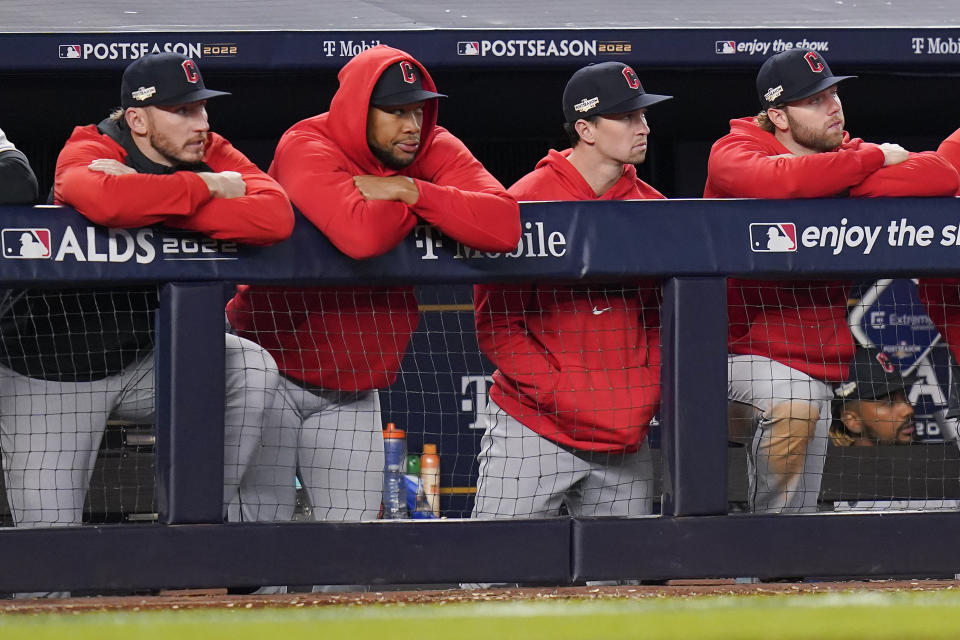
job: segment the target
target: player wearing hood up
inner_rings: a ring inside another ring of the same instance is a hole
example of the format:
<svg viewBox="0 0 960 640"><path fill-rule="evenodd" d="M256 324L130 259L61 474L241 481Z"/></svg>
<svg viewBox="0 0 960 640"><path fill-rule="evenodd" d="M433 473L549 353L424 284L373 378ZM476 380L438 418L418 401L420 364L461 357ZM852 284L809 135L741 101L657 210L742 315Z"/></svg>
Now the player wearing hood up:
<svg viewBox="0 0 960 640"><path fill-rule="evenodd" d="M328 112L298 122L282 136L269 172L286 190L295 206L344 253L358 260L383 254L402 242L419 222L431 223L452 239L484 252L515 249L521 233L518 204L454 136L436 124L438 92L427 70L407 52L379 45L356 56L339 73L340 84ZM228 306L229 320L241 335L258 342L274 356L286 382L282 412L283 438L274 451L286 476L262 480L276 488L292 516L294 501L294 469L298 467L317 520L376 519L380 506L383 459L382 426L377 389L391 385L420 315L412 287L338 287L290 288L243 286Z"/></svg>
<svg viewBox="0 0 960 640"><path fill-rule="evenodd" d="M496 366L479 458L480 469L474 518L547 517L559 514L562 504L572 516L615 516L648 514L652 510L653 464L645 436L660 399L660 281L649 279L626 283L476 285L475 315L479 347ZM613 61L584 67L571 76L563 95L564 126L573 147L558 153L553 150L509 190L521 201L574 201L663 199L663 195L638 178L634 165L645 161L649 131L646 108L671 97L645 93L633 68Z"/></svg>

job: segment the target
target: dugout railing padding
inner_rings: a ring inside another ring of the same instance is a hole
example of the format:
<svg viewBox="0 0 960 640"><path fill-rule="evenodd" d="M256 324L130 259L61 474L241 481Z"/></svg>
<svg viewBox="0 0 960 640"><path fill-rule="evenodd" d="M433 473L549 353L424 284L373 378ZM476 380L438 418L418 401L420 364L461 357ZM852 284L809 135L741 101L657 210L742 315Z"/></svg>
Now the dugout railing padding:
<svg viewBox="0 0 960 640"><path fill-rule="evenodd" d="M0 209L3 232L41 227L51 230L50 259L10 259L5 251L0 279L7 286L163 282L157 329L157 472L159 525L96 525L65 529L0 529L0 592L43 590L106 590L282 584L414 584L468 582L565 583L582 580L753 576L762 578L813 575L938 575L960 573L960 552L955 545L904 547L904 541L932 535L947 541L960 531L960 513L821 514L781 516L727 515L727 455L726 412L725 276L796 277L950 275L957 265L956 225L960 222L960 201L951 198L809 201L687 201L524 204L521 209L525 231L515 256L475 254L423 227L387 255L360 263L344 257L302 219L291 239L268 249L208 244L205 254L196 236L161 229L114 232L95 227L69 209ZM663 515L637 518L409 522L232 524L221 523L223 432L209 425L223 423L223 379L223 292L228 282L314 283L469 282L664 275L662 407ZM784 253L755 252L750 225L794 224L798 250ZM874 246L825 242L856 226L881 227ZM867 538L871 544L849 545L835 542Z"/></svg>

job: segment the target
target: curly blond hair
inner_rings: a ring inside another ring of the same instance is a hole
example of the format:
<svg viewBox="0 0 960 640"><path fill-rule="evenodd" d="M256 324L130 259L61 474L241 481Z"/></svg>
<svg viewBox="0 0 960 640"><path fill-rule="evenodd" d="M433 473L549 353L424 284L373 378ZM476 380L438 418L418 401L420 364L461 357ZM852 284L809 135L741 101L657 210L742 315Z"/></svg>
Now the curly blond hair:
<svg viewBox="0 0 960 640"><path fill-rule="evenodd" d="M775 131L775 127L769 118L767 111L762 111L755 116L755 121L758 127L767 132L773 134Z"/></svg>

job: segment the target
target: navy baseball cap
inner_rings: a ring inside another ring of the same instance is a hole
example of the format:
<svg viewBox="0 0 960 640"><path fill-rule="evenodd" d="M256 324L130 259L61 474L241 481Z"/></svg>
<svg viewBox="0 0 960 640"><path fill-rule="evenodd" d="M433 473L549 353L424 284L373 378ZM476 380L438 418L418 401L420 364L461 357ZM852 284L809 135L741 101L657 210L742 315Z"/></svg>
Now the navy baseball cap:
<svg viewBox="0 0 960 640"><path fill-rule="evenodd" d="M833 75L825 59L816 51L801 49L790 49L768 58L761 67L757 75L756 86L762 109L764 110L808 97L843 81L858 76L837 76Z"/></svg>
<svg viewBox="0 0 960 640"><path fill-rule="evenodd" d="M837 398L874 401L884 399L899 391L904 391L916 381L916 376L902 376L899 369L885 353L876 348L858 347L854 356L847 381L835 388L834 393Z"/></svg>
<svg viewBox="0 0 960 640"><path fill-rule="evenodd" d="M652 94L645 92L635 71L629 66L620 62L610 61L584 67L575 72L568 82L563 93L562 104L565 122L572 123L582 118L613 113L623 113L646 107L673 98L671 96Z"/></svg>
<svg viewBox="0 0 960 640"><path fill-rule="evenodd" d="M122 108L149 106L167 106L184 104L230 94L225 92L206 89L198 67L194 60L178 53L166 52L144 56L127 66L122 77L121 90L121 104Z"/></svg>
<svg viewBox="0 0 960 640"><path fill-rule="evenodd" d="M387 67L381 74L371 93L370 104L377 106L394 106L414 103L435 98L447 97L446 95L423 89L421 73L420 68L408 60L402 60Z"/></svg>

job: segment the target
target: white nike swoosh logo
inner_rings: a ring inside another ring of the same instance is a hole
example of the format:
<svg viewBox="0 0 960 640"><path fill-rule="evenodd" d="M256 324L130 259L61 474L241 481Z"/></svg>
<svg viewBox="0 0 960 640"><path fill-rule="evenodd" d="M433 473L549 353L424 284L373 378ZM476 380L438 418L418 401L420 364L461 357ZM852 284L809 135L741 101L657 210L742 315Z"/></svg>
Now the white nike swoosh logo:
<svg viewBox="0 0 960 640"><path fill-rule="evenodd" d="M612 307L608 307L604 309L599 309L595 306L592 311L593 315L598 315L602 314L607 311L612 310Z"/></svg>

